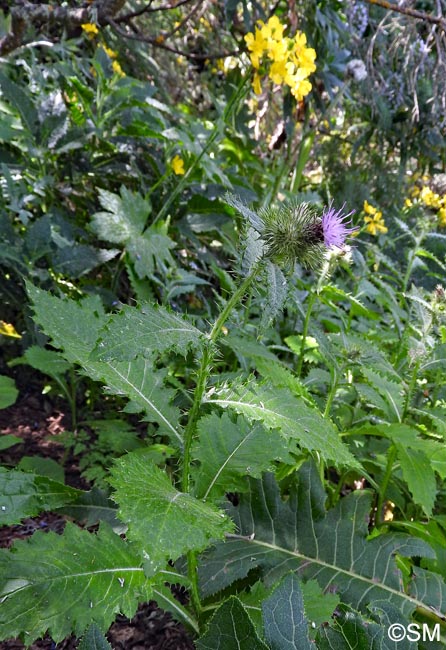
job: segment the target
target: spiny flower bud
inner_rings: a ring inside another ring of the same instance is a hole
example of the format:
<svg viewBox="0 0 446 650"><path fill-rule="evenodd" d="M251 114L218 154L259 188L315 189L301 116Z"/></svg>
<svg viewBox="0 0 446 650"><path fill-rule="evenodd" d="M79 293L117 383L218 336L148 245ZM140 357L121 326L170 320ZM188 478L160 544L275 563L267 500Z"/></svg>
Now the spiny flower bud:
<svg viewBox="0 0 446 650"><path fill-rule="evenodd" d="M327 250L334 248L342 250L347 236L358 229L346 227L345 221L353 213L343 214L344 205L340 210L336 211L331 204L325 208L321 217L309 203L283 205L278 208L270 208L261 212L260 217L263 224L261 236L265 244L265 255L275 262L291 269L296 262L307 268L316 269L321 267Z"/></svg>

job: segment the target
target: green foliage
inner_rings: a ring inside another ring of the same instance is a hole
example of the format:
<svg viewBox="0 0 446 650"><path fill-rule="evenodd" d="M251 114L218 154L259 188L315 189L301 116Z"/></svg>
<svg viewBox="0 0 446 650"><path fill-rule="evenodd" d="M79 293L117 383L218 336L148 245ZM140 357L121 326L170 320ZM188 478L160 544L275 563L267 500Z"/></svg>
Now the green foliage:
<svg viewBox="0 0 446 650"><path fill-rule="evenodd" d="M197 636L196 648L390 650L389 625L425 621L443 624L446 599L446 302L444 286L446 184L445 180L443 42L426 38L429 17L423 22L366 2L298 2L294 13L283 3L230 1L190 11L187 2L161 11L150 3L126 22L131 3L123 3L117 23L101 19L91 40L77 23L61 26L58 18L25 27L25 46L6 55L0 78L0 299L6 318L23 336L10 340L3 329L2 354L24 396L42 391L64 414L67 400L72 414L71 431L58 436L66 451L93 487L87 492L63 484L64 468L45 458L26 456L12 468L20 439L8 433L0 438L8 466L0 469L0 524L15 524L50 510L74 519L61 535L38 533L0 553L0 638L19 636L27 643L48 632L56 642L74 631L83 650L109 647L103 635L118 612L132 617L139 602L153 598ZM298 26L317 55L311 94L298 104L277 85L271 93L265 79L254 102L243 36L273 15L286 25L286 37ZM332 206L350 213L359 231L350 246L326 247L327 231L319 216L333 198ZM19 396L14 380L1 374L0 409L12 405ZM399 649L437 650L438 644L404 639ZM366 199L386 223L374 231L364 207ZM170 584L185 586L189 600L184 606L171 594ZM12 29L11 15L0 15L2 34Z"/></svg>
<svg viewBox="0 0 446 650"><path fill-rule="evenodd" d="M38 532L27 542L17 542L12 553L2 550L0 557L1 573L1 591L3 600L0 618L0 634L5 638L18 636L26 630L28 644L48 631L57 643L72 631L78 635L82 634L93 619L103 632L107 629L118 611L132 618L139 601L149 599L152 593L151 583L144 575L138 555L131 546L103 524L97 536L68 523L62 536L51 533ZM61 598L61 593L70 593L70 598Z"/></svg>
<svg viewBox="0 0 446 650"><path fill-rule="evenodd" d="M6 408L13 404L16 400L18 395L18 390L16 389L14 380L12 378L4 376L0 376L0 408Z"/></svg>
<svg viewBox="0 0 446 650"><path fill-rule="evenodd" d="M3 526L18 523L24 518L35 515L42 511L55 509L75 500L79 497L80 491L43 476L36 476L23 471L7 470L1 466L0 471L0 492L1 496L0 521Z"/></svg>
<svg viewBox="0 0 446 650"><path fill-rule="evenodd" d="M334 461L340 465L348 464L354 467L358 464L340 440L335 428L329 420L323 419L319 411L306 405L304 401L300 399L284 388L276 388L270 385L250 379L246 384L238 382L211 392L206 401L222 407L232 409L236 412L242 414L251 422L261 421L269 430L278 430L291 450L296 443L308 449L318 451L324 459Z"/></svg>
<svg viewBox="0 0 446 650"><path fill-rule="evenodd" d="M119 505L119 517L130 524L126 535L139 546L146 560L146 571L154 572L170 558L175 560L190 549L200 550L209 545L210 540L219 539L232 530L232 525L222 512L188 494L181 493L173 487L168 475L153 464L136 454L128 454L122 459L117 461L111 473L110 481L115 490L113 498Z"/></svg>
<svg viewBox="0 0 446 650"><path fill-rule="evenodd" d="M79 650L110 650L111 646L110 645L101 633L100 629L94 623L89 626L81 641L79 645Z"/></svg>
<svg viewBox="0 0 446 650"><path fill-rule="evenodd" d="M276 483L271 475L266 475L263 481L250 479L250 491L242 495L238 507L228 507L228 512L236 523L238 532L224 544L218 544L204 556L200 565L200 582L203 595L207 596L225 588L257 567L261 569L266 584L272 584L290 570L296 571L306 580L316 578L322 589L336 583L336 591L342 600L358 608L363 608L372 601L383 599L390 602L408 616L417 607L437 612L443 597L431 590L419 600L422 585L428 585L428 574L414 576L407 593L395 560L396 553L404 557L433 557L433 550L424 542L403 534L383 534L368 540L367 521L371 503L371 493L364 491L357 491L342 499L336 507L326 512L324 507L325 497L313 466L307 465L301 469L299 485L291 491L286 502L282 500Z"/></svg>
<svg viewBox="0 0 446 650"><path fill-rule="evenodd" d="M267 650L267 647L258 636L255 630L254 626L242 604L236 597L232 596L222 604L214 615L205 634L198 640L197 645L198 650L236 650L239 648L246 650Z"/></svg>

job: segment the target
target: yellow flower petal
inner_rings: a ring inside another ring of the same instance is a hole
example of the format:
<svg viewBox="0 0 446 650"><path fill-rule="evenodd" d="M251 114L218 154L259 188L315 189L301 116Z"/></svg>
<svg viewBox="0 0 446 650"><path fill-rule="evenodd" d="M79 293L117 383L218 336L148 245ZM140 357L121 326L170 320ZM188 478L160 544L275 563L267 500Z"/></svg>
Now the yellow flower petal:
<svg viewBox="0 0 446 650"><path fill-rule="evenodd" d="M182 159L179 155L177 155L172 159L171 164L171 165L173 172L177 175L185 175L184 162Z"/></svg>

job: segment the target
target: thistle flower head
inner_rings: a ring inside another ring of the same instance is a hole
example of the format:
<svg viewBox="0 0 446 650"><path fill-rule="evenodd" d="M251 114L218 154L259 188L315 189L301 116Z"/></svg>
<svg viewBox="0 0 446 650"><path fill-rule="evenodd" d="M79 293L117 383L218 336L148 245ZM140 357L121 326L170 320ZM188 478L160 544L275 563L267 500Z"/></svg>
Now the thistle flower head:
<svg viewBox="0 0 446 650"><path fill-rule="evenodd" d="M272 208L261 211L260 215L263 225L261 236L265 244L265 255L273 261L291 269L297 261L303 266L309 268L317 268L322 261L324 250L323 243L324 239L322 223L316 211L307 202L298 204L283 205L278 208Z"/></svg>
<svg viewBox="0 0 446 650"><path fill-rule="evenodd" d="M328 250L336 249L343 250L347 236L358 230L347 226L351 223L347 220L353 213L344 214L345 203L338 211L331 204L325 208L321 216L307 203L284 205L277 209L264 210L260 215L263 225L261 235L265 245L265 254L273 261L288 267L293 267L296 261L305 267L315 269L320 268Z"/></svg>
<svg viewBox="0 0 446 650"><path fill-rule="evenodd" d="M346 222L349 226L351 224L351 220L347 222L346 221L354 212L353 210L347 214L343 214L345 203L337 212L331 202L328 207L325 207L321 218L323 231L324 243L327 248L335 247L341 249L344 247L345 241L348 235L358 230L358 228L350 228L346 227Z"/></svg>

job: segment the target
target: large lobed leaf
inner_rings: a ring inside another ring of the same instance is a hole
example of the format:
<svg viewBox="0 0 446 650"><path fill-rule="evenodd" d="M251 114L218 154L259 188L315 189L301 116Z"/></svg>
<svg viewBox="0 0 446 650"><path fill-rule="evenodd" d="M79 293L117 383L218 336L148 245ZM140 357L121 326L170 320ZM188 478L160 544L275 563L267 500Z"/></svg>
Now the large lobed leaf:
<svg viewBox="0 0 446 650"><path fill-rule="evenodd" d="M149 356L172 349L181 354L185 355L190 347L197 347L201 344L202 333L185 319L161 307L148 304L143 304L140 309L126 305L116 314L111 317L101 334L97 348L92 355L92 359L104 361L117 360L131 360L140 355Z"/></svg>
<svg viewBox="0 0 446 650"><path fill-rule="evenodd" d="M233 525L223 512L214 507L199 500L186 493L179 492L172 484L168 475L151 462L136 453L130 453L116 461L111 473L110 481L115 490L113 498L119 505L119 516L128 526L127 536L141 547L148 562L147 571L154 571L169 558L175 560L189 550L202 550L208 546L211 540L222 539L225 534L233 530Z"/></svg>
<svg viewBox="0 0 446 650"><path fill-rule="evenodd" d="M281 388L275 387L268 383L258 383L253 378L246 383L235 382L231 385L220 388L209 393L206 399L210 403L218 405L224 408L229 408L243 415L251 422L260 421L266 428L279 431L290 447L297 443L302 447L311 451L317 451L324 460L333 462L339 466L359 467L359 463L340 440L336 429L330 421L322 416L318 410L309 406L299 397L292 393L285 387Z"/></svg>
<svg viewBox="0 0 446 650"><path fill-rule="evenodd" d="M80 636L93 620L102 631L106 631L119 612L131 618L139 602L148 600L152 595L152 588L141 567L141 561L130 545L113 532L108 526L102 525L97 536L68 523L63 534L37 532L27 541L16 542L11 551L1 550L0 555L0 639L14 638L25 630L25 640L27 644L48 632L57 643L72 632Z"/></svg>
<svg viewBox="0 0 446 650"><path fill-rule="evenodd" d="M120 196L116 194L103 189L99 189L99 200L104 211L95 213L92 218L92 227L98 236L105 241L124 244L137 237L142 233L151 210L150 203L142 198L140 194L131 192L123 186L120 191Z"/></svg>
<svg viewBox="0 0 446 650"><path fill-rule="evenodd" d="M104 383L110 393L124 396L131 400L127 410L145 413L147 419L159 424L163 432L167 434L177 446L181 446L182 438L178 422L181 411L171 404L176 391L163 386L167 370L156 370L151 360L140 357L132 361L92 361L90 356L96 345L100 332L107 321L100 299L96 297L88 297L79 303L72 300L63 300L28 284L28 292L34 304L35 320L50 338L54 346L62 349L63 355L70 363L79 364L85 373L93 379Z"/></svg>
<svg viewBox="0 0 446 650"><path fill-rule="evenodd" d="M299 485L291 490L287 501L282 501L278 486L271 475L265 475L263 481L250 479L250 492L241 495L239 506L228 506L228 511L237 525L238 533L203 556L200 565L200 579L202 592L206 596L223 589L236 580L244 577L254 568L261 569L265 581L270 585L289 570L295 570L306 579L316 579L322 588L334 591L346 602L361 610L374 600L384 599L392 603L406 615L418 607L437 613L446 608L445 590L441 577L429 572L422 575L417 573L407 594L395 558L396 554L406 557L435 557L431 547L421 540L402 534L386 534L368 540L368 519L371 508L371 494L365 490L355 492L340 500L337 506L328 512L324 510L325 497L316 469L309 463L301 468ZM428 586L428 577L433 575L436 579L435 590L432 579Z"/></svg>

